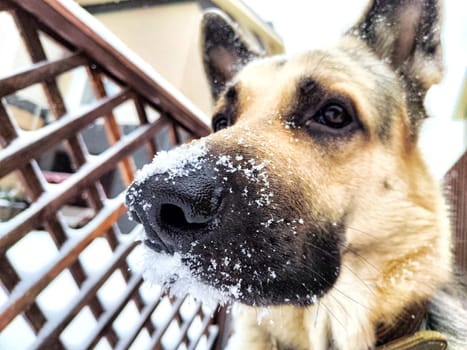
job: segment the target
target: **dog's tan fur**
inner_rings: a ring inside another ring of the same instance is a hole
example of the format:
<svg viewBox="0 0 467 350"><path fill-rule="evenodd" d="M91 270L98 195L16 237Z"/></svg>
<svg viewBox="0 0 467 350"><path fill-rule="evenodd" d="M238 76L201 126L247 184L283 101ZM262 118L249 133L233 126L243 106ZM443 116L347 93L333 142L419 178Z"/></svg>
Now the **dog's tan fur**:
<svg viewBox="0 0 467 350"><path fill-rule="evenodd" d="M409 90L415 80L421 100L429 87L440 80L442 73L439 47L429 59L400 33L417 30L408 21L421 21L420 2L413 1L407 9L400 9L400 24L391 31L383 22L375 28L376 44L370 45L358 35L347 34L333 48L301 54L291 58L280 57L259 59L243 67L228 70L233 76L226 76L226 86L236 86L238 97L233 127L209 136L209 145L222 145L222 149L235 152L239 139L244 139L259 158L271 160L270 168L282 177L285 190L282 200L294 201L287 195L300 189L309 203L299 203L300 210L311 212L311 217L337 221L345 214L345 238L342 256L342 267L337 282L316 304L307 307L287 306L270 307L265 310L248 306L240 306L236 318L234 335L228 349L261 350L279 348L303 350L335 348L352 350L372 348L376 340L375 330L378 324L395 324L409 306L427 301L439 287L451 279L450 229L446 207L437 181L430 175L416 143L421 110L407 99L415 92ZM347 138L321 143L299 128L289 127L284 118L295 101L297 85L302 77L312 77L328 95L342 95L350 99L365 130ZM220 91L215 110L224 111L228 102ZM381 110L386 103L391 114L382 122ZM206 65L219 64L209 53L205 53ZM386 123L385 136L381 136L382 123ZM354 29L359 29L366 16ZM400 45L395 52L394 45Z"/></svg>
<svg viewBox="0 0 467 350"><path fill-rule="evenodd" d="M393 115L394 125L389 139L383 144L376 135L376 111L372 110L370 94L377 88L369 73L349 61L339 50L295 57L278 70L273 60L250 65L238 75L240 104L236 125L228 130L233 141L245 136L254 149L268 148L268 154L274 154L272 163L275 172L287 175L290 169L301 177L300 183L309 185L302 189L314 203L315 210L340 217L343 210L351 209L347 224L346 239L349 249L344 254L342 271L336 284L320 301L318 305L305 308L285 306L272 308L258 326L258 309L242 307L237 323L241 337L233 348L272 349L272 333L280 342L298 349L325 349L330 335L340 349L360 349L375 343L374 327L377 322L393 323L408 304L425 301L450 275L450 233L446 210L436 181L429 175L416 144L410 141L407 112L404 106L404 93L394 82L394 73L380 64L381 84L391 84L390 89L401 106ZM368 135L360 135L342 143L337 142L324 149L301 131L285 129L280 113L290 105L292 86L302 74L314 76L327 90L352 97L359 116L368 128ZM211 136L210 144L220 142L227 148L223 134ZM338 47L356 47L355 39L345 38ZM264 133L274 134L274 142L265 142ZM291 181L286 186L297 187L297 182ZM217 108L222 109L222 100ZM333 69L338 64L339 71Z"/></svg>

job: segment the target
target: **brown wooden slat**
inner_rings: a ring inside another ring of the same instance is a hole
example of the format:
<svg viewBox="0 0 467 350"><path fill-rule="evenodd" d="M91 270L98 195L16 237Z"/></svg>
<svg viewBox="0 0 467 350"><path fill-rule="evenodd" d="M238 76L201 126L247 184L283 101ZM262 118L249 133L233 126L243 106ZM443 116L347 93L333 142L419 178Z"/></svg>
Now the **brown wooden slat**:
<svg viewBox="0 0 467 350"><path fill-rule="evenodd" d="M68 115L63 117L59 120L36 131L30 132L30 136L26 140L22 139L18 141L18 145L13 144L3 149L0 155L0 178L28 162L32 159L37 158L46 151L52 148L62 141L71 137L101 116L107 113L120 104L128 100L132 95L128 90L124 90L113 97L104 99L84 108L75 115Z"/></svg>
<svg viewBox="0 0 467 350"><path fill-rule="evenodd" d="M40 42L37 32L36 18L27 15L24 11L17 9L13 14L13 16L20 34L27 50L33 62L37 63L41 61L46 61L46 57L45 52ZM16 2L15 1L15 5L21 5Z"/></svg>
<svg viewBox="0 0 467 350"><path fill-rule="evenodd" d="M113 113L109 112L110 113L106 113L104 120L104 125L108 141L111 146L121 139L122 135L120 128ZM90 78L92 88L96 97L100 99L107 97L107 94L102 79L102 75L94 70L87 67L87 73ZM119 169L125 186L129 186L132 182L134 178L134 173L135 167L131 158L130 157L124 159L119 165Z"/></svg>
<svg viewBox="0 0 467 350"><path fill-rule="evenodd" d="M228 306L219 306L213 318L213 324L217 325L221 331L220 335L215 340L215 342L212 348L216 350L221 350L225 348L228 340L231 334L232 326L231 321L232 323L232 319L227 312Z"/></svg>
<svg viewBox="0 0 467 350"><path fill-rule="evenodd" d="M20 312L27 309L33 303L40 292L65 269L74 263L77 259L79 255L94 239L98 237L110 227L126 210L123 204L123 197L118 201L117 199L113 205L105 208L83 229L86 233L83 237L74 244L68 243L61 251L55 263L46 272L27 282L28 288L20 288L26 291L18 295L11 295L7 302L0 306L0 331L4 329L14 318Z"/></svg>
<svg viewBox="0 0 467 350"><path fill-rule="evenodd" d="M156 123L142 127L134 131L121 140L111 148L104 152L98 157L99 161L92 163L85 164L79 171L72 175L67 181L60 185L62 187L60 191L56 191L44 194L39 201L32 203L30 207L9 221L4 224L4 234L0 236L0 255L5 253L7 249L19 240L36 225L42 217L47 217L55 212L69 200L81 192L91 184L115 167L115 164L130 154L144 143L165 125L165 120L161 119Z"/></svg>
<svg viewBox="0 0 467 350"><path fill-rule="evenodd" d="M10 292L14 289L14 288L20 281L20 279L15 270L7 258L6 255L0 255L0 273L2 285Z"/></svg>
<svg viewBox="0 0 467 350"><path fill-rule="evenodd" d="M71 303L66 311L62 314L60 319L46 325L38 335L35 342L32 346L32 348L49 348L51 343L53 342L80 311L91 299L114 272L115 270L121 263L131 252L138 243L136 242L132 242L122 245L116 250L112 259L105 269L105 270L84 285L81 291L81 298L78 299ZM141 276L134 276L138 282L135 286L139 286L142 282ZM108 312L106 312L102 317L106 316Z"/></svg>
<svg viewBox="0 0 467 350"><path fill-rule="evenodd" d="M186 297L178 298L172 306L172 308L165 321L157 330L151 340L151 348L155 348L156 344L160 343L162 337L170 325L170 324L174 318L178 313ZM149 305L140 317L140 320L136 326L132 330L131 334L126 338L117 344L117 349L127 349L132 343L136 338L143 327L146 320L149 319L152 313L155 309L156 305Z"/></svg>
<svg viewBox="0 0 467 350"><path fill-rule="evenodd" d="M196 307L193 310L193 312L191 316L183 322L182 326L181 326L178 338L173 343L173 348L176 349L184 342L188 341L188 330L191 325L202 309L201 308L201 304L197 303Z"/></svg>
<svg viewBox="0 0 467 350"><path fill-rule="evenodd" d="M16 10L14 13L14 18L26 47L31 58L34 63L46 60L45 52L40 41L37 29L37 21L29 16L23 10ZM43 89L47 99L49 107L55 119L59 119L66 114L66 110L65 105L57 84L54 79L49 79L42 82ZM86 160L84 143L80 137L74 136L65 143L75 169L84 164ZM95 210L101 209L102 205L100 201L102 190L99 186L93 185L87 189L87 198L91 206ZM18 3L16 5L22 5Z"/></svg>
<svg viewBox="0 0 467 350"><path fill-rule="evenodd" d="M208 335L208 328L211 324L212 322L211 318L206 316L202 324L201 330L196 338L190 343L189 350L194 350L197 346L203 335Z"/></svg>
<svg viewBox="0 0 467 350"><path fill-rule="evenodd" d="M170 112L177 121L198 136L204 136L210 133L210 128L198 119L198 112L191 109L174 94L174 89L168 87L167 83L155 77L150 77L102 37L95 33L92 28L87 27L74 15L67 10L60 2L52 1L46 1L24 0L16 4L37 17L47 19L40 24L52 28L58 34L74 46L81 49L95 62L99 62L111 76L135 89L139 94L143 96L155 106Z"/></svg>
<svg viewBox="0 0 467 350"><path fill-rule="evenodd" d="M2 99L0 99L0 122L2 126L0 129L0 137L2 140L2 145L5 146L9 144L18 137L17 128L7 110ZM35 201L42 191L42 186L35 174L34 165L38 166L34 163L32 164L28 164L20 170L20 179L23 185L27 185L27 190L30 198ZM2 283L10 293L21 280L6 257L6 254L0 254L2 258L1 263L1 270L0 275ZM39 308L36 303L32 303L27 311L25 309L25 316L36 333L42 327L46 320L46 319L42 312ZM30 181L27 181L27 177L31 177Z"/></svg>
<svg viewBox="0 0 467 350"><path fill-rule="evenodd" d="M14 167L10 171L17 169L20 170L20 180L26 190L31 201L35 201L43 191L42 180L38 174L39 173L37 165L35 162L26 162L22 164ZM14 120L5 107L3 99L0 102L0 122L2 126L0 129L0 137L2 140L2 146L7 147L18 138L18 128ZM3 168L3 165L0 165L0 172ZM0 178L7 174L0 175ZM2 150L2 154L6 151Z"/></svg>
<svg viewBox="0 0 467 350"><path fill-rule="evenodd" d="M138 117L140 123L144 125L149 123L142 99L140 97L136 97L135 100L135 105ZM157 151L157 146L154 137L149 140L149 141L146 146L149 155L149 159L151 159L156 155Z"/></svg>
<svg viewBox="0 0 467 350"><path fill-rule="evenodd" d="M98 325L95 328L89 338L90 339L89 343L84 346L84 348L89 349L93 348L98 343L100 339L112 326L112 324L119 315L124 308L132 297L137 291L143 282L141 276L134 275L128 283L125 292L112 309L105 313L99 321ZM160 299L159 297L152 301L153 308L159 303Z"/></svg>
<svg viewBox="0 0 467 350"><path fill-rule="evenodd" d="M88 59L79 53L75 53L67 57L53 61L45 62L40 62L35 64L29 68L20 71L0 80L0 97L11 94L18 90L25 88L31 85L39 83L47 79L49 79L86 63Z"/></svg>
<svg viewBox="0 0 467 350"><path fill-rule="evenodd" d="M14 288L20 281L19 277L5 255L0 255L0 280L2 284L10 294L14 289ZM44 315L37 305L36 303L32 303L28 309L25 313L25 315L34 331L37 333L43 326L47 321Z"/></svg>
<svg viewBox="0 0 467 350"><path fill-rule="evenodd" d="M6 11L14 9L14 8L11 3L8 2L4 0L0 0L0 11Z"/></svg>
<svg viewBox="0 0 467 350"><path fill-rule="evenodd" d="M35 18L30 16L25 12L21 10L16 10L14 13L14 17L16 24L26 48L33 63L38 63L42 61L48 61L40 40L37 28L37 22ZM49 107L56 119L57 119L66 114L66 109L57 84L53 78L44 80L42 83ZM16 3L17 6L22 4Z"/></svg>
<svg viewBox="0 0 467 350"><path fill-rule="evenodd" d="M217 350L216 345L217 347L217 340L222 334L223 330L220 326L213 323L209 328L208 331L206 345L206 349L215 349Z"/></svg>
<svg viewBox="0 0 467 350"><path fill-rule="evenodd" d="M31 21L35 22L34 23L34 27L38 29L42 35L43 35L49 40L59 46L64 50L64 52L72 53L77 51L77 48L69 43L69 42L63 40L63 38L55 32L53 28L48 28L50 27L45 26L35 18L32 16L30 16ZM12 1L19 1L17 0L9 0ZM18 10L18 7L16 7L16 10Z"/></svg>
<svg viewBox="0 0 467 350"><path fill-rule="evenodd" d="M177 130L177 126L176 122L172 122L169 126L169 137L171 141L172 145L174 145L175 146L180 144L180 137ZM167 117L171 120L173 120L174 119L169 117L171 116Z"/></svg>
<svg viewBox="0 0 467 350"><path fill-rule="evenodd" d="M445 178L448 191L448 197L451 207L451 217L453 229L453 239L456 265L467 275L467 153L466 151L456 163L448 172Z"/></svg>
<svg viewBox="0 0 467 350"><path fill-rule="evenodd" d="M18 127L15 121L9 114L7 108L6 110L4 99L0 99L0 121L1 125L0 132L0 146L4 147L8 146L11 142L17 138L18 134Z"/></svg>

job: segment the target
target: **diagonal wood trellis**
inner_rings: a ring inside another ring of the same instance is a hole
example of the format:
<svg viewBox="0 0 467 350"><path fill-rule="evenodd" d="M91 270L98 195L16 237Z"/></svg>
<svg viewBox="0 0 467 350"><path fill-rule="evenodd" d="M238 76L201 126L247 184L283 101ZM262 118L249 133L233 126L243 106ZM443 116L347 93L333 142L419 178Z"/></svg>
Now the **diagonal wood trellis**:
<svg viewBox="0 0 467 350"><path fill-rule="evenodd" d="M0 284L8 298L0 307L0 332L7 330L18 317L26 321L35 335L31 348L65 348L63 333L83 308L88 307L97 323L90 334L81 334L86 348L91 348L104 339L112 348L127 349L144 330L150 337L149 348L162 349L164 337L172 323L177 324L178 334L171 342L175 349L181 345L193 350L203 337L209 349L214 347L222 316L216 313L212 319L199 304L192 306L189 316L181 312L186 299L172 299L160 294L149 300L142 295L142 278L129 269L128 258L137 247L137 243L121 239L118 221L127 214L123 204L124 188L110 199L102 185L103 177L111 171L116 172L125 187L131 183L135 170L135 152L144 150L150 160L157 150L160 138L168 138L171 147L189 139L207 135L211 131L202 120L200 113L163 81L146 73L123 52L117 49L58 1L16 0L0 0L0 11L6 12L13 18L31 62L29 66L0 79L0 178L13 173L22 184L27 194L29 205L25 210L0 225ZM25 132L19 128L5 98L33 85L40 85L50 110L51 121L38 130ZM46 267L28 278L22 278L9 257L13 247L37 231L45 232L54 242L57 252ZM69 271L80 293L57 318L48 319L37 301L38 296L64 271ZM64 95L58 83L58 76L79 68L84 69L95 101L72 111L67 109ZM60 184L49 185L37 160L58 145L63 145L72 165L72 173ZM82 264L82 254L90 244L98 239L105 239L112 252L112 258L95 274L88 273ZM60 213L64 206L79 197L94 214L90 221L77 230L69 227ZM117 270L123 277L126 286L115 305L105 306L97 293ZM103 126L109 147L98 155L90 155L82 131L98 124ZM124 337L115 330L114 322L131 302L136 307L139 317L137 322L130 325ZM124 104L131 104L137 124L130 133L124 134L115 115L115 110ZM49 59L44 48L43 37L60 47L63 53L59 59ZM165 320L154 322L154 315L163 301L170 301L171 308ZM111 94L106 89L106 80L118 87L118 92ZM200 324L195 335L188 331L197 318ZM149 122L148 113L156 115L155 121Z"/></svg>

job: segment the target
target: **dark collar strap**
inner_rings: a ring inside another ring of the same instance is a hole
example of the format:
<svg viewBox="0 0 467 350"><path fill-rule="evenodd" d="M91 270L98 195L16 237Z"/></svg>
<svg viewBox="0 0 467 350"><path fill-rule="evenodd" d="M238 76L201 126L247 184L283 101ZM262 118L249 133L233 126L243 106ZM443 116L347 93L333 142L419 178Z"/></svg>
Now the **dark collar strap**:
<svg viewBox="0 0 467 350"><path fill-rule="evenodd" d="M399 316L397 322L393 324L378 324L376 332L377 340L376 345L379 346L390 342L394 340L402 338L406 336L412 335L419 331L426 316L427 310L426 303L422 303L420 304L415 304L410 307L405 309Z"/></svg>
<svg viewBox="0 0 467 350"><path fill-rule="evenodd" d="M415 304L406 309L400 314L396 323L388 325L384 324L378 325L376 333L377 337L376 350L447 350L447 339L441 334L437 332L422 329L427 312L427 302Z"/></svg>
<svg viewBox="0 0 467 350"><path fill-rule="evenodd" d="M433 331L421 331L412 335L403 337L395 340L383 345L377 347L375 350L446 350L448 345L445 337L441 334L437 332Z"/></svg>

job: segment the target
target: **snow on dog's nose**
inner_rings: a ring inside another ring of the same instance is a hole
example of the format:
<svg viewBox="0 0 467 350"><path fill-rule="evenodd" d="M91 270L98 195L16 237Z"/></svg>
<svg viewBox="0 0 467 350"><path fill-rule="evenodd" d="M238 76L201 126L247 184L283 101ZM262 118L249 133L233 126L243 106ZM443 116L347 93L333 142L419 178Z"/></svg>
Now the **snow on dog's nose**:
<svg viewBox="0 0 467 350"><path fill-rule="evenodd" d="M192 242L196 241L211 230L216 223L217 214L222 198L223 189L213 169L206 157L207 153L206 147L203 141L182 147L169 152L159 152L152 163L144 167L138 174L136 179L127 192L126 202L132 217L144 225L147 236L145 242L148 246L159 252L163 251L172 254L176 251L181 252L186 252Z"/></svg>

